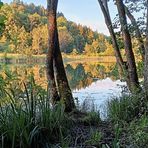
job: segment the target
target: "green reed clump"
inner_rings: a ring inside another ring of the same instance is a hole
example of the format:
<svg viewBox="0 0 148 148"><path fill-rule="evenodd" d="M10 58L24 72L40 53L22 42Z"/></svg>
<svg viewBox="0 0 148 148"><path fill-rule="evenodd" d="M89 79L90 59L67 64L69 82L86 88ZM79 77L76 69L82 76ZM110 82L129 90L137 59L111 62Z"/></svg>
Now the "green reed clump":
<svg viewBox="0 0 148 148"><path fill-rule="evenodd" d="M124 94L120 97L118 98L114 98L108 102L108 120L112 121L112 124L115 128L114 135L115 133L115 138L113 142L113 147L137 147L135 148L147 147L148 143L148 127L147 129L148 121L148 98L146 94L147 93L142 92L138 94Z"/></svg>
<svg viewBox="0 0 148 148"><path fill-rule="evenodd" d="M147 113L148 101L148 100L145 94L144 93L141 93L137 94L124 94L120 97L118 98L114 98L110 101L108 103L108 118L112 121L117 122L124 121L129 122L136 118L138 118L145 113Z"/></svg>
<svg viewBox="0 0 148 148"><path fill-rule="evenodd" d="M63 142L66 133L68 128L67 126L72 124L67 124L68 121L66 116L64 113L64 107L62 103L58 103L52 110L46 91L39 86L35 83L33 75L28 76L28 82L21 82L13 73L6 72L4 76L0 75L0 84L1 82L0 89L0 144L2 148L9 147L13 148L20 147L50 147L51 144L55 142L58 143Z"/></svg>

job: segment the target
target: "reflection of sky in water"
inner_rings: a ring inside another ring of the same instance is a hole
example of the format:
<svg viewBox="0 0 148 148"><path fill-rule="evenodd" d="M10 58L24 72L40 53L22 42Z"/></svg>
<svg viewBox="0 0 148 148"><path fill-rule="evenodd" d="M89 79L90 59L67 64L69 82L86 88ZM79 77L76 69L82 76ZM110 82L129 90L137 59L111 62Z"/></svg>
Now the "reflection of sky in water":
<svg viewBox="0 0 148 148"><path fill-rule="evenodd" d="M100 114L103 119L106 115L106 110L105 112L106 105L105 107L106 102L112 98L114 96L118 96L120 95L122 90L121 86L126 85L125 82L121 82L120 80L114 81L113 81L109 78L107 78L103 80L99 80L95 82L94 82L88 87L84 88L86 89L74 90L73 92L73 96L78 98L81 105L86 98L91 104L92 99L97 108L98 109L100 110Z"/></svg>

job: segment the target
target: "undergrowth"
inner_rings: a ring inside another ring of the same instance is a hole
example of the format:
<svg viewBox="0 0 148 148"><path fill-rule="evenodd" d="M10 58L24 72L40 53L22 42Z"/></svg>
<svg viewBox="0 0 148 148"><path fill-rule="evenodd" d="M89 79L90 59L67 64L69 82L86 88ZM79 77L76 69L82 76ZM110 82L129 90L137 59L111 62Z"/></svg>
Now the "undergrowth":
<svg viewBox="0 0 148 148"><path fill-rule="evenodd" d="M112 124L115 128L115 144L119 146L120 147L124 147L143 148L147 148L148 146L148 98L146 93L144 92L142 92L138 94L122 94L122 96L118 98L114 98L110 101L108 103L108 121L112 122Z"/></svg>
<svg viewBox="0 0 148 148"><path fill-rule="evenodd" d="M42 89L42 87L36 84L33 74L28 76L28 81L26 82L21 81L17 75L7 70L4 75L0 75L0 135L0 147L5 148L39 148L62 147L68 147L75 144L73 143L72 130L76 125L81 123L82 125L87 124L90 128L91 124L99 124L100 119L97 113L93 112L87 113L83 113L77 110L67 115L64 111L64 106L62 102L57 103L53 108L51 105L46 90ZM93 142L97 141L94 136L90 134L87 139ZM79 121L78 121L77 117L80 117ZM78 144L82 142L80 140Z"/></svg>

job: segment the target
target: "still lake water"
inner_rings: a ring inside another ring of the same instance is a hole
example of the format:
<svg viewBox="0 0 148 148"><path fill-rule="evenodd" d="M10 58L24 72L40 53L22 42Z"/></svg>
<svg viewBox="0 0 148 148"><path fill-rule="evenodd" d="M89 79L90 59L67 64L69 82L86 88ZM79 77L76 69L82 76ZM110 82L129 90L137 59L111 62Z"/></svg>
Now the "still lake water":
<svg viewBox="0 0 148 148"><path fill-rule="evenodd" d="M74 98L78 98L78 102L80 106L85 103L86 104L88 104L84 107L89 110L91 105L94 104L96 109L101 111L100 112L101 116L103 119L106 115L106 102L112 98L120 95L122 91L122 86L125 85L125 82L120 82L118 73L116 69L115 63L101 63L97 61L89 62L84 61L82 62L65 62L65 67L70 86L73 92L73 94ZM33 72L35 79L36 83L37 83L46 89L47 85L46 76L46 72L45 65L39 64L4 64L0 65L0 71L1 73L6 70L8 70L19 75L22 81L26 81L29 74Z"/></svg>

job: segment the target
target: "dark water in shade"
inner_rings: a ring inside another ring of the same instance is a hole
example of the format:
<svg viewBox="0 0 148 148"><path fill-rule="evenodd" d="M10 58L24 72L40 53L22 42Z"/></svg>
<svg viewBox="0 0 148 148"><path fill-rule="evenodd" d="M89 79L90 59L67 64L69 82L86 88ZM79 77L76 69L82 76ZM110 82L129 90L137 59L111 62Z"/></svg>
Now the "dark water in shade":
<svg viewBox="0 0 148 148"><path fill-rule="evenodd" d="M73 96L79 100L79 104L83 104L84 100L90 105L87 106L91 106L92 103L95 104L95 107L100 110L102 118L106 115L105 110L105 103L114 96L118 96L120 95L122 90L121 86L125 85L125 83L120 81L119 79L119 75L115 63L100 63L96 61L95 62L87 61L83 62L69 62L65 63L65 67L70 86L73 92ZM22 81L26 81L29 74L32 73L34 74L35 81L44 88L47 88L46 71L45 65L36 63L34 64L29 64L23 63L25 64L20 63L22 64L1 64L0 67L0 73L2 73L6 70L12 71L11 72L19 75Z"/></svg>

